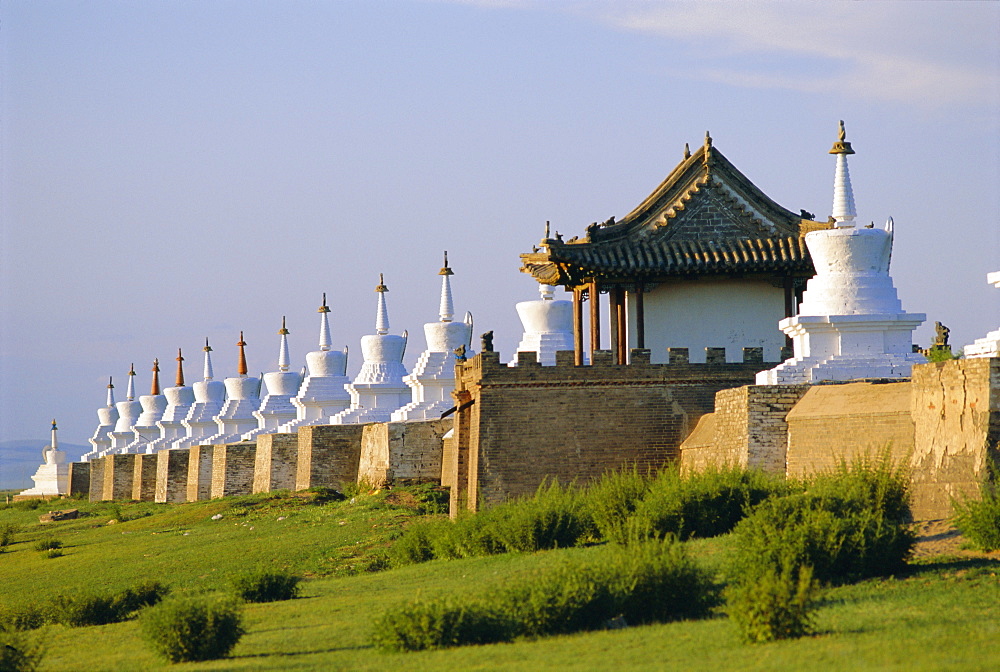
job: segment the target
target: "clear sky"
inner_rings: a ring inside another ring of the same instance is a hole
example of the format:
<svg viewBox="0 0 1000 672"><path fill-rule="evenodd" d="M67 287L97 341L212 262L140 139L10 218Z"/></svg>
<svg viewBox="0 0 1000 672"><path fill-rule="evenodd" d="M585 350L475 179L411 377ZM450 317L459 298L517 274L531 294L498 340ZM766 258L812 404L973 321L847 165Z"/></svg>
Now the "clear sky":
<svg viewBox="0 0 1000 672"><path fill-rule="evenodd" d="M238 333L244 329L251 372L275 370L281 317L287 316L295 366L317 345L321 292L329 293L334 342L351 346L351 375L361 367L359 338L374 330L377 273L385 272L392 331L410 330L409 367L423 347L422 323L436 319L441 251L449 250L457 311L473 311L477 334L493 328L501 355L509 358L521 334L514 303L537 298L537 284L519 271L519 256L541 238L545 221L570 238L589 223L627 214L680 162L685 141L696 147L709 129L719 150L770 197L791 210L830 214L837 120L844 119L855 150L851 169L860 220L896 220L892 273L905 309L929 315L915 340L927 346L940 319L958 348L1000 326L1000 293L985 283L986 272L1000 270L1000 2L839 2L421 1L375 2L122 1L54 2L21 0L0 4L2 175L0 251L0 439L47 438L50 418L59 418L61 440L81 444L93 433L111 374L121 401L129 363L136 364L138 394L148 394L152 358L161 359L165 386L172 383L176 348L184 348L188 382L200 379L203 340L211 338L217 379L235 374Z"/></svg>

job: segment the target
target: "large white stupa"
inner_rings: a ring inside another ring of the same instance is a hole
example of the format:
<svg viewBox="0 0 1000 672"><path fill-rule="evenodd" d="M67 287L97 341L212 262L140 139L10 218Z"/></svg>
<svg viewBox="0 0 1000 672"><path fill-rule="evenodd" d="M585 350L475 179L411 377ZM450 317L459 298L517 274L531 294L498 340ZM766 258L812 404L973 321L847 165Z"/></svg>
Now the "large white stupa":
<svg viewBox="0 0 1000 672"><path fill-rule="evenodd" d="M173 443L173 448L188 448L205 443L204 439L216 433L218 428L214 420L222 410L226 395L226 389L223 382L214 380L214 374L211 358L212 349L206 337L204 356L203 380L193 383L194 402L182 423L186 431L183 436Z"/></svg>
<svg viewBox="0 0 1000 672"><path fill-rule="evenodd" d="M174 386L164 389L163 393L167 403L160 419L156 424L159 431L159 436L146 444L145 452L151 454L171 447L174 441L181 438L185 435L186 429L182 423L195 401L194 393L191 387L185 385L183 366L184 357L179 347L177 359L177 369Z"/></svg>
<svg viewBox="0 0 1000 672"><path fill-rule="evenodd" d="M256 428L258 423L253 414L260 406L259 394L262 382L260 378L249 378L245 350L246 343L241 330L238 345L239 352L237 376L226 378L224 382L227 398L222 410L215 419L218 432L204 439L204 444L222 444L240 441L243 434Z"/></svg>
<svg viewBox="0 0 1000 672"><path fill-rule="evenodd" d="M58 449L57 430L56 422L53 418L51 429L51 443L43 448L42 453L43 460L37 471L32 477L35 486L19 493L18 497L39 497L63 495L69 493L69 476L70 466L66 461L66 453Z"/></svg>
<svg viewBox="0 0 1000 672"><path fill-rule="evenodd" d="M846 156L854 153L847 141L842 121L839 139L829 152L837 156L833 210L834 228L810 232L805 237L817 274L808 281L798 315L781 320L778 325L793 341L794 357L775 368L757 374L757 384L792 384L872 378L908 378L913 364L926 362L925 356L912 351L912 331L926 319L925 314L904 313L889 273L893 236L893 224L890 217L884 229L855 226L856 211Z"/></svg>
<svg viewBox="0 0 1000 672"><path fill-rule="evenodd" d="M977 358L1000 357L1000 327L997 330L989 332L985 337L978 339L972 344L965 347L963 351L966 358ZM1000 271L987 274L987 282L992 285L1000 289Z"/></svg>
<svg viewBox="0 0 1000 672"><path fill-rule="evenodd" d="M297 411L290 400L298 391L302 381L302 375L296 371L289 371L289 354L287 338L289 333L284 316L282 326L278 333L280 337L278 364L279 371L264 373L263 382L267 392L259 408L251 414L259 421L257 428L243 434L242 440L250 440L261 434L275 433L279 426L295 419Z"/></svg>
<svg viewBox="0 0 1000 672"><path fill-rule="evenodd" d="M557 351L574 350L572 302L567 300L555 300L553 286L539 284L540 300L519 302L515 306L524 330L522 338L517 347L517 352L536 352L538 362L544 365L555 365ZM509 365L517 366L516 355Z"/></svg>
<svg viewBox="0 0 1000 672"><path fill-rule="evenodd" d="M134 381L136 374L134 370L134 364L132 364L128 373L128 381L126 399L116 404L119 416L113 431L109 432L111 447L101 455L114 454L120 454L128 452L128 447L134 438L133 428L142 410L141 404L135 400L135 385Z"/></svg>
<svg viewBox="0 0 1000 672"><path fill-rule="evenodd" d="M115 404L113 378L109 378L109 382L107 386L107 396L106 405L98 409L99 424L94 434L88 441L92 446L92 450L86 453L81 457L81 461L87 462L97 457L109 449L111 445L111 440L108 434L113 430L118 419L118 412Z"/></svg>
<svg viewBox="0 0 1000 672"><path fill-rule="evenodd" d="M346 387L351 397L351 407L331 417L330 424L351 424L389 421L393 411L411 402L411 389L402 381L407 372L402 363L407 340L407 331L399 336L389 334L389 321L385 295L388 290L380 273L380 281L375 290L378 294L376 334L362 337L361 344L364 361L360 372L353 382Z"/></svg>
<svg viewBox="0 0 1000 672"><path fill-rule="evenodd" d="M402 379L411 389L412 401L391 414L391 421L435 419L455 404L450 395L455 386L455 374L456 350L465 347L465 356L471 356L472 314L466 311L464 322L453 322L454 308L450 282L450 276L454 274L448 264L447 253L445 252L444 265L439 271L442 281L439 309L439 321L426 323L424 329L427 348L419 357L412 372Z"/></svg>
<svg viewBox="0 0 1000 672"><path fill-rule="evenodd" d="M280 426L277 431L285 433L294 432L298 427L328 423L330 417L350 407L350 396L344 387L351 382L346 374L348 351L346 345L342 351L331 350L332 345L328 316L330 311L324 292L322 304L318 310L321 317L319 341L319 350L306 354L307 374L296 395L289 400L296 410L295 419Z"/></svg>
<svg viewBox="0 0 1000 672"><path fill-rule="evenodd" d="M148 444L160 436L160 430L157 424L161 419L168 404L166 396L161 393L159 381L159 368L158 359L154 359L152 371L151 391L149 395L143 395L138 398L142 410L133 427L134 438L127 448L127 452L132 453L145 452Z"/></svg>

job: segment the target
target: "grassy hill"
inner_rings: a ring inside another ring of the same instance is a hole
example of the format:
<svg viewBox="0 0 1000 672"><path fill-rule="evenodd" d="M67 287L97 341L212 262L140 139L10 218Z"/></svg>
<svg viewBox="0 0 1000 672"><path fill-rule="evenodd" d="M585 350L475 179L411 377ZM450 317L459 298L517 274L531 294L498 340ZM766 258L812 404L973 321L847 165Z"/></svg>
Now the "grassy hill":
<svg viewBox="0 0 1000 672"><path fill-rule="evenodd" d="M435 505L426 488L365 495L337 502L315 493L281 493L176 505L68 501L31 510L22 505L0 507L0 525L13 522L23 529L0 559L0 607L41 601L73 589L118 590L144 579L158 579L179 593L226 590L231 577L242 570L262 566L280 567L307 576L301 599L244 607L247 634L226 660L170 666L153 656L140 637L137 621L72 629L53 624L31 634L45 641L44 670L262 670L431 670L435 669L504 670L740 669L745 670L992 670L1000 667L1000 577L1000 560L935 558L912 565L906 576L868 581L829 590L819 611L818 636L764 645L746 645L723 613L707 620L628 628L504 644L404 654L385 654L369 646L372 622L383 610L418 595L475 596L512 579L599 549L586 548L441 561L380 571L380 555L405 526ZM725 561L729 537L686 542L695 558L716 573ZM78 520L40 525L37 514L54 507L79 507L86 515ZM48 559L33 546L46 537L63 541L64 556Z"/></svg>

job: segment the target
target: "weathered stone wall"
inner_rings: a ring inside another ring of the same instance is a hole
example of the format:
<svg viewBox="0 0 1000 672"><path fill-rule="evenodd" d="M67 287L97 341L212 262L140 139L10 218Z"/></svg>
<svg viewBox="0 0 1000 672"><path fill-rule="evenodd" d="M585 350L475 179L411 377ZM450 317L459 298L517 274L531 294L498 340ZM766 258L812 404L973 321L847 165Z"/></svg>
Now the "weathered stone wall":
<svg viewBox="0 0 1000 672"><path fill-rule="evenodd" d="M256 442L240 442L237 443L213 445L211 489L210 493L212 498L251 494L253 485L256 458Z"/></svg>
<svg viewBox="0 0 1000 672"><path fill-rule="evenodd" d="M1000 463L1000 358L975 358L914 366L912 374L913 387L912 410L915 428L915 442L912 461L914 474L913 492L915 517L927 519L943 518L951 515L951 499L978 495L978 485L987 475L987 462Z"/></svg>
<svg viewBox="0 0 1000 672"><path fill-rule="evenodd" d="M533 353L519 353L519 366L510 368L500 363L498 352L482 353L460 366L455 396L460 408L456 429L456 451L444 468L449 480L454 473L458 488L453 488L453 497L464 498L468 508L474 509L534 492L545 477L584 483L606 472L633 463L642 468L657 469L679 456L679 446L700 417L714 409L714 396L719 390L751 383L757 371L774 366L763 362L706 364L649 364L649 350L632 350L630 365L612 365L610 351L594 351L591 366L573 366L567 356L557 357L557 366L543 367L535 363ZM467 463L467 476L463 478L462 460Z"/></svg>
<svg viewBox="0 0 1000 672"><path fill-rule="evenodd" d="M187 499L188 470L190 453L190 449L171 449L157 452L155 455L156 459L156 486L154 500L159 503L184 503Z"/></svg>
<svg viewBox="0 0 1000 672"><path fill-rule="evenodd" d="M104 458L94 458L87 464L90 464L89 477L89 501L94 502L104 500L104 473L105 465Z"/></svg>
<svg viewBox="0 0 1000 672"><path fill-rule="evenodd" d="M90 491L90 476L91 462L75 462L70 464L69 483L68 496L88 495L88 500Z"/></svg>
<svg viewBox="0 0 1000 672"><path fill-rule="evenodd" d="M300 490L316 487L342 488L345 484L357 482L360 457L363 425L315 425L298 428L298 453L295 489Z"/></svg>
<svg viewBox="0 0 1000 672"><path fill-rule="evenodd" d="M257 493L285 489L295 489L299 437L294 433L261 434L257 438L257 446L253 485L252 492Z"/></svg>
<svg viewBox="0 0 1000 672"><path fill-rule="evenodd" d="M137 454L135 458L131 499L138 501L154 501L156 489L157 460L155 454Z"/></svg>
<svg viewBox="0 0 1000 672"><path fill-rule="evenodd" d="M453 420L449 419L367 424L363 428L358 479L377 487L391 483L441 481L442 457L442 437L453 426Z"/></svg>
<svg viewBox="0 0 1000 672"><path fill-rule="evenodd" d="M849 463L859 456L875 457L888 448L894 462L907 462L913 450L914 426L910 413L911 384L907 381L881 383L861 382L812 386L787 415L788 431L787 475L797 478L834 468L842 461Z"/></svg>
<svg viewBox="0 0 1000 672"><path fill-rule="evenodd" d="M132 495L135 455L130 453L125 455L110 455L100 458L104 461L103 480L103 489L102 500L129 500Z"/></svg>
<svg viewBox="0 0 1000 672"><path fill-rule="evenodd" d="M186 501L193 501L207 500L211 498L212 474L212 464L214 445L198 445L189 448L188 477L186 491Z"/></svg>

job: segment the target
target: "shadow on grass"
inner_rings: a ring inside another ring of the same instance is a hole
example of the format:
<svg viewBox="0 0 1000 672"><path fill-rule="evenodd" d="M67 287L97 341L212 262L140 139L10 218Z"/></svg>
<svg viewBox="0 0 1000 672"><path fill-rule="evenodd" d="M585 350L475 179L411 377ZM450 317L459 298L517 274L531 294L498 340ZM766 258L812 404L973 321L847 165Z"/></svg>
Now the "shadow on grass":
<svg viewBox="0 0 1000 672"><path fill-rule="evenodd" d="M327 648L311 650L302 650L291 652L267 652L263 653L228 656L228 659L252 659L259 658L290 657L351 651L370 649L374 648L370 645L358 645L351 646Z"/></svg>
<svg viewBox="0 0 1000 672"><path fill-rule="evenodd" d="M967 572L971 570L994 571L1000 571L1000 559L986 558L970 558L958 556L937 556L935 557L911 561L906 571L901 573L901 577L911 577L924 575L963 571Z"/></svg>

